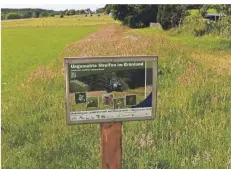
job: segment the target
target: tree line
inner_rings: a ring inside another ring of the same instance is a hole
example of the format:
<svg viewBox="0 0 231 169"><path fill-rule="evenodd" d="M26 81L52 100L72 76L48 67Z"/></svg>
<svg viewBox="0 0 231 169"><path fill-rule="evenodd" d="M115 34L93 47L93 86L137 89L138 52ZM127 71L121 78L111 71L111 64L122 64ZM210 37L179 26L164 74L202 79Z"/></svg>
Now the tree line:
<svg viewBox="0 0 231 169"><path fill-rule="evenodd" d="M106 5L105 8L105 12L107 13L111 13L114 19L117 20L121 21L123 25L126 25L132 28L140 28L149 26L150 22L159 22L161 25L164 30L172 28L179 26L183 21L185 17L189 15L189 10L194 9L198 9L201 15L201 16L205 16L208 12L209 9L214 9L218 12L216 13L224 14L230 16L231 14L231 5L226 4L228 5Z"/></svg>
<svg viewBox="0 0 231 169"><path fill-rule="evenodd" d="M150 22L157 22L161 24L162 28L166 30L171 28L178 27L189 14L189 10L195 9L198 10L202 17L203 17L207 14L209 9L216 9L217 13L224 14L231 17L231 4L221 5L199 5L195 4L191 5L159 5L155 4L149 5L118 5L108 4L104 6L106 7L96 9L96 13L100 13L111 14L114 19L121 21L122 24L130 27L131 28L141 28L149 26ZM1 20L8 19L14 19L31 18L48 17L52 17L59 14L61 18L62 17L71 15L90 14L94 13L89 9L74 10L74 9L59 11L40 9L32 9L28 8L22 9L12 9L2 8Z"/></svg>
<svg viewBox="0 0 231 169"><path fill-rule="evenodd" d="M89 14L94 13L89 9L91 8L86 9L82 9L78 10L73 9L67 10L69 9L57 11L53 10L39 9L34 9L28 8L20 9L16 9L2 8L1 11L1 20L16 19L36 18L49 17L54 17L55 15L59 15L62 17L66 15L67 16L74 15Z"/></svg>

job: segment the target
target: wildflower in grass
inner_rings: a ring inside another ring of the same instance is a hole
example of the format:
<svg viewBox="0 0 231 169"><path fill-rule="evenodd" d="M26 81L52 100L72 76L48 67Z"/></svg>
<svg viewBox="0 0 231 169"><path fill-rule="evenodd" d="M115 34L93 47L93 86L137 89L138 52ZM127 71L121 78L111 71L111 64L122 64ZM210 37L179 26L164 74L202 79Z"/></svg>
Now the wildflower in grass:
<svg viewBox="0 0 231 169"><path fill-rule="evenodd" d="M227 169L231 169L231 157L230 160L229 159Z"/></svg>
<svg viewBox="0 0 231 169"><path fill-rule="evenodd" d="M180 130L178 130L175 135L175 137L177 140L180 136Z"/></svg>
<svg viewBox="0 0 231 169"><path fill-rule="evenodd" d="M141 138L140 141L140 145L141 147L145 147L146 143L144 139Z"/></svg>
<svg viewBox="0 0 231 169"><path fill-rule="evenodd" d="M211 154L207 151L205 151L204 154L204 158L206 161L210 161L211 159Z"/></svg>
<svg viewBox="0 0 231 169"><path fill-rule="evenodd" d="M185 159L182 159L181 162L180 166L183 167L185 166Z"/></svg>
<svg viewBox="0 0 231 169"><path fill-rule="evenodd" d="M154 144L151 148L152 151L155 152L156 152L157 149L155 145Z"/></svg>
<svg viewBox="0 0 231 169"><path fill-rule="evenodd" d="M154 140L152 138L152 133L149 133L147 136L146 141L147 139L147 146L149 147L153 145L154 144Z"/></svg>
<svg viewBox="0 0 231 169"><path fill-rule="evenodd" d="M141 127L144 131L146 129L146 125L145 124L141 124Z"/></svg>
<svg viewBox="0 0 231 169"><path fill-rule="evenodd" d="M135 137L135 138L136 143L139 139L139 136L137 134Z"/></svg>
<svg viewBox="0 0 231 169"><path fill-rule="evenodd" d="M193 157L192 162L193 166L196 166L198 163L200 159L200 156L198 152L196 155L196 156Z"/></svg>

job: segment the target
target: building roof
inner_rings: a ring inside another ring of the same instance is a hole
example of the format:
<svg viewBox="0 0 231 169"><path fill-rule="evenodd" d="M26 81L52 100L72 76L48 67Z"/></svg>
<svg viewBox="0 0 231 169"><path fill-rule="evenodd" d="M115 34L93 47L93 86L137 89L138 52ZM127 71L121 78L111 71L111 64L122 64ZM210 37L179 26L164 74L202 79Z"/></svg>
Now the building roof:
<svg viewBox="0 0 231 169"><path fill-rule="evenodd" d="M216 17L225 16L227 15L221 14L213 14L209 13L211 14L206 14L205 18L206 17Z"/></svg>

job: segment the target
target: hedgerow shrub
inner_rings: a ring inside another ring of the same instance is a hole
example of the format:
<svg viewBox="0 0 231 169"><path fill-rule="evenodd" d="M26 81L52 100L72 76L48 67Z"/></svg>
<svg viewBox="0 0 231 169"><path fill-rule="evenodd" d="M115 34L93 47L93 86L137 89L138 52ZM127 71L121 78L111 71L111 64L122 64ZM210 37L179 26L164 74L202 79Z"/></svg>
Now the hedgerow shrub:
<svg viewBox="0 0 231 169"><path fill-rule="evenodd" d="M193 35L194 36L212 35L225 37L230 38L231 36L231 16L227 16L222 18L222 19L217 22L203 19L203 17L199 15L190 15L192 16L187 16L184 20L182 24L178 29L178 33L184 34L184 33Z"/></svg>
<svg viewBox="0 0 231 169"><path fill-rule="evenodd" d="M219 32L218 32L220 36L224 37L231 38L231 16L228 16L223 18L216 24L218 24Z"/></svg>
<svg viewBox="0 0 231 169"><path fill-rule="evenodd" d="M161 25L164 30L167 30L171 28L175 28L179 26L187 15L189 14L188 10L186 5L159 5L158 8L157 20Z"/></svg>
<svg viewBox="0 0 231 169"><path fill-rule="evenodd" d="M150 23L150 22L154 22L158 21L156 19L158 10L158 6L156 5L112 5L112 14L114 19L117 20L121 21L123 25L126 25L130 27L131 28L137 28L148 27Z"/></svg>
<svg viewBox="0 0 231 169"><path fill-rule="evenodd" d="M1 14L1 20L5 20L5 16L6 18L5 14Z"/></svg>
<svg viewBox="0 0 231 169"><path fill-rule="evenodd" d="M19 13L15 13L11 12L7 14L6 17L7 21L9 19L20 19L20 17L21 17Z"/></svg>
<svg viewBox="0 0 231 169"><path fill-rule="evenodd" d="M178 28L178 33L182 33L191 34L194 36L201 36L205 34L206 32L206 20L205 22L201 16L190 15L192 16L187 16L183 21L182 25Z"/></svg>

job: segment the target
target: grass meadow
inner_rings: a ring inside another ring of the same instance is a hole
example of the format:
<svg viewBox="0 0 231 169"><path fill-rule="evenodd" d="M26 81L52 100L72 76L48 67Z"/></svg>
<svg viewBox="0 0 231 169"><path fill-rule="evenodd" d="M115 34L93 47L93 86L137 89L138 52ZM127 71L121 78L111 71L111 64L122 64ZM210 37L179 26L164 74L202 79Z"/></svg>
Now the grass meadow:
<svg viewBox="0 0 231 169"><path fill-rule="evenodd" d="M117 22L113 20L108 16L104 15L100 16L93 15L93 16L78 15L74 15L72 16L65 16L64 18L54 17L40 18L36 18L17 20L6 20L2 22L2 28L9 28L28 27L54 27L69 26L67 27L74 26L81 26L88 25L86 26L95 25L99 25L113 23Z"/></svg>
<svg viewBox="0 0 231 169"><path fill-rule="evenodd" d="M229 45L214 50L217 46L221 46L222 40L203 37L197 39L189 36L182 37L169 32L160 31L150 28L131 30L116 23L108 18L107 24L95 18L101 24L92 26L93 21L87 21L87 17L83 25L74 26L72 22L67 22L71 25L42 27L30 26L42 23L42 19L38 19L36 24L34 20L27 20L7 22L3 22L2 33L2 123L1 130L2 142L1 146L2 152L2 169L101 169L100 140L100 124L76 125L66 126L65 101L65 85L63 67L63 57L72 56L146 55L155 54L159 55L158 72L158 83L157 112L155 120L149 121L123 122L123 169L231 169L231 82L230 67L231 53ZM195 47L194 43L203 43ZM55 18L60 23L62 18ZM211 46L203 45L204 41ZM225 45L231 42L226 40ZM18 26L24 25L25 21L27 26Z"/></svg>

